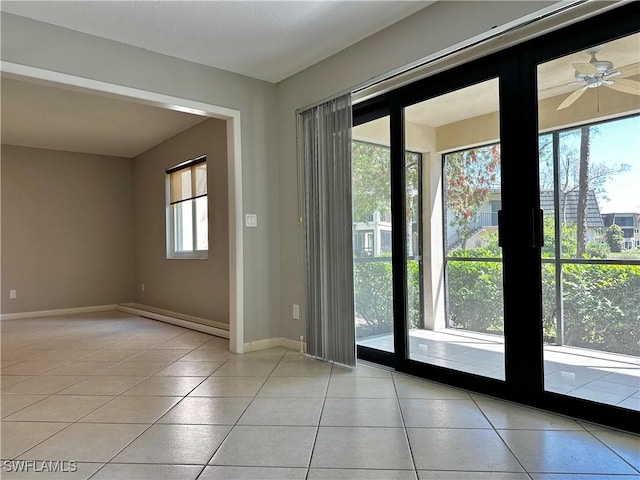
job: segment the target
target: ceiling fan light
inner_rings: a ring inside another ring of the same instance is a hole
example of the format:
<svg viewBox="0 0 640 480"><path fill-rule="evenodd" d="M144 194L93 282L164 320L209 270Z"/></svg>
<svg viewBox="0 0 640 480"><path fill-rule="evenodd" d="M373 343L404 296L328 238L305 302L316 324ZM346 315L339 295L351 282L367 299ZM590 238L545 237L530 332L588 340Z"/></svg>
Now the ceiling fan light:
<svg viewBox="0 0 640 480"><path fill-rule="evenodd" d="M589 88L596 88L602 85L603 83L603 79L601 75L597 75L599 76L594 76L585 78L586 87Z"/></svg>
<svg viewBox="0 0 640 480"><path fill-rule="evenodd" d="M598 61L593 63L594 67L596 67L597 71L602 74L608 71L613 68L613 63L609 61Z"/></svg>

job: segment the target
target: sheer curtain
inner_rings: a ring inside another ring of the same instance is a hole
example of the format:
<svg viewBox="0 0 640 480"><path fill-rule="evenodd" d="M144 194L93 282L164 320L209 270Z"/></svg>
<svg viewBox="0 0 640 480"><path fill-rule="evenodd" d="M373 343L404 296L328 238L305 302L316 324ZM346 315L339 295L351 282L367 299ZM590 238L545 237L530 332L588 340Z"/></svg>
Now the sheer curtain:
<svg viewBox="0 0 640 480"><path fill-rule="evenodd" d="M301 154L304 174L304 213L306 292L306 325L307 353L315 357L349 366L356 365L353 284L352 227L351 168L351 134L352 120L351 95L347 94L302 112L298 115Z"/></svg>

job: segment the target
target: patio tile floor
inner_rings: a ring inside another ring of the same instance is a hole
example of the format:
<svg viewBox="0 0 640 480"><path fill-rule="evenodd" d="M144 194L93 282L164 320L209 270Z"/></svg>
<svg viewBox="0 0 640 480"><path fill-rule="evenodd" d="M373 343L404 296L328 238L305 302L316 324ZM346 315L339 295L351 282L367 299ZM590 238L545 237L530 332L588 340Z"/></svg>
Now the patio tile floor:
<svg viewBox="0 0 640 480"><path fill-rule="evenodd" d="M549 391L633 409L640 410L640 358L567 346L544 345L543 350L545 369L545 388ZM473 332L449 329L434 331L414 329L410 331L410 359L498 379L504 380L504 347L502 337ZM358 344L386 351L393 351L393 335L381 335L358 339Z"/></svg>

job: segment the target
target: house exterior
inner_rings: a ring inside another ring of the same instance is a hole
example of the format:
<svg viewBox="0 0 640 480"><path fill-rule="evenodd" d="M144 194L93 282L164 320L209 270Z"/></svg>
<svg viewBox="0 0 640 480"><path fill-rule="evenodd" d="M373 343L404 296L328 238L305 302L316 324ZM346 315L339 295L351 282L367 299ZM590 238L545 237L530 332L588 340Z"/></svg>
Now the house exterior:
<svg viewBox="0 0 640 480"><path fill-rule="evenodd" d="M353 226L353 249L355 257L375 257L391 255L392 241L392 225L391 212L387 210L385 211L376 211L354 221ZM412 258L418 255L420 251L419 242L419 209L415 208L415 203L411 217L407 219L407 253L408 257Z"/></svg>
<svg viewBox="0 0 640 480"><path fill-rule="evenodd" d="M614 224L619 225L622 229L624 237L624 249L631 250L640 248L640 213L636 212L628 212L626 213L608 213L602 215L604 226L607 228Z"/></svg>
<svg viewBox="0 0 640 480"><path fill-rule="evenodd" d="M477 247L482 245L483 239L487 233L497 232L498 228L498 212L501 208L501 201L500 188L495 187L490 189L489 196L480 207L478 212L472 221L471 228L471 234L466 244L467 247ZM460 245L461 240L459 235L457 226L450 224L453 217L451 212L447 209L446 218L446 229L447 247L449 251L456 248Z"/></svg>
<svg viewBox="0 0 640 480"><path fill-rule="evenodd" d="M605 227L596 196L594 190L589 190L587 198L587 222L586 239L587 243L597 241L599 235L603 234ZM559 197L560 201L560 218L562 223L577 224L578 218L578 190L573 190L564 194L560 193ZM540 192L540 205L545 215L550 215L554 213L554 193L551 189Z"/></svg>
<svg viewBox="0 0 640 480"><path fill-rule="evenodd" d="M353 226L353 242L354 256L359 257L369 257L373 256L377 257L382 255L391 253L391 213L388 211L384 212L376 211L363 218L356 219Z"/></svg>
<svg viewBox="0 0 640 480"><path fill-rule="evenodd" d="M467 247L477 247L482 245L483 239L487 233L498 232L498 212L501 208L501 197L499 188L492 188L488 197L482 205L472 223L471 234L467 242ZM586 238L587 242L598 241L607 225L600 211L595 191L589 190L587 200L587 225ZM577 224L578 198L578 191L574 190L560 195L560 217L564 223ZM540 194L540 206L545 215L553 215L555 202L553 190L542 190ZM640 241L640 233L633 232L640 232L637 214L633 226L622 227L625 232L625 245ZM447 244L450 249L454 248L459 244L460 240L456 227L452 226L447 221ZM632 214L617 214L626 216L616 217L616 221L622 222L626 225L630 223ZM632 233L635 237L631 238Z"/></svg>

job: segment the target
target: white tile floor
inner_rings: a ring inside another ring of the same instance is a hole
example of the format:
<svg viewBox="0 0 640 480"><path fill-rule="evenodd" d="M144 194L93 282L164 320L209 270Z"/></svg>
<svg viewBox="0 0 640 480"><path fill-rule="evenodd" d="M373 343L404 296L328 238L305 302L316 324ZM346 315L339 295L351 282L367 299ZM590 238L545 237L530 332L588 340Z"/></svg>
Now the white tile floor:
<svg viewBox="0 0 640 480"><path fill-rule="evenodd" d="M422 480L426 479L513 480L640 479L640 437L362 364L355 371L310 359L280 347L241 355L229 354L226 340L171 325L118 312L2 322L1 431L2 479L197 479L269 479ZM74 472L47 473L55 460L68 462L58 465Z"/></svg>

